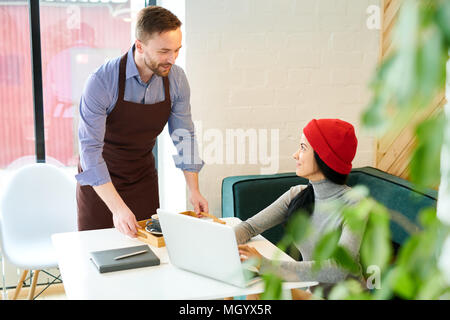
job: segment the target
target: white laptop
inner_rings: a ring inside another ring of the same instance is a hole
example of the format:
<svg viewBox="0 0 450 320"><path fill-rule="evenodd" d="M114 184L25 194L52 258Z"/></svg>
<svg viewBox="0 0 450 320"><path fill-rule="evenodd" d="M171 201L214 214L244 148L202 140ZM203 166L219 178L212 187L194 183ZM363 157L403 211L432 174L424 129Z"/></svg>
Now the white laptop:
<svg viewBox="0 0 450 320"><path fill-rule="evenodd" d="M161 209L157 209L158 216L168 253L170 261L174 266L197 274L225 282L242 288L253 284L261 279L253 272L244 267L240 260L235 234L231 226L168 211Z"/></svg>

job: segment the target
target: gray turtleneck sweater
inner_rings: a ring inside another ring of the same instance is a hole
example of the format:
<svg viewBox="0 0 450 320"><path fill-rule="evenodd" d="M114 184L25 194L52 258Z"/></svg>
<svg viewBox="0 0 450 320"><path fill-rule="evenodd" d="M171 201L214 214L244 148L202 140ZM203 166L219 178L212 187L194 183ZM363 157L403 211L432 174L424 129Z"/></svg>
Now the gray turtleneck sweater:
<svg viewBox="0 0 450 320"><path fill-rule="evenodd" d="M273 261L263 256L260 271L262 273L269 270L274 271L286 281L317 281L320 283L334 283L343 280L348 276L348 272L338 267L335 261L329 259L323 262L321 268L318 272L313 271L314 261L312 261L312 257L317 241L326 233L342 225L342 233L338 244L345 247L354 258L359 262L359 250L361 242L361 237L354 233L349 228L343 221L341 214L331 212L326 207L326 203L336 199L341 198L346 191L350 190L349 186L335 184L329 180L325 179L317 182L311 182L314 190L315 200L314 210L310 218L312 230L309 237L296 245L303 257L303 261L277 261L279 267L273 268ZM292 187L269 206L252 217L234 227L237 241L240 244L246 243L251 238L279 224L284 222L287 216L289 204L294 197L306 187L306 185L298 185ZM350 204L347 199L344 202Z"/></svg>

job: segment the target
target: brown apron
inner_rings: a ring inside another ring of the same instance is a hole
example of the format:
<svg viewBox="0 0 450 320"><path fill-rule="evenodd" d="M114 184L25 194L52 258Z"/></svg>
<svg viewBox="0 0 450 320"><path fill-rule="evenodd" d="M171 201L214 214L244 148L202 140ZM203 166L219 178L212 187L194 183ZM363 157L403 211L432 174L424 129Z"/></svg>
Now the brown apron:
<svg viewBox="0 0 450 320"><path fill-rule="evenodd" d="M157 136L161 133L169 118L171 110L171 103L168 77L163 77L165 100L154 104L143 104L125 101L124 97L126 73L127 53L121 58L119 73L119 92L117 102L111 113L107 117L103 151L102 155L105 161L113 184L119 194L130 209L135 215L137 220L149 219L159 206L158 179L154 157L152 152ZM111 212L90 185L81 186L78 182L77 187L78 223L78 231L108 228L114 227ZM78 163L78 173L82 171L80 163Z"/></svg>

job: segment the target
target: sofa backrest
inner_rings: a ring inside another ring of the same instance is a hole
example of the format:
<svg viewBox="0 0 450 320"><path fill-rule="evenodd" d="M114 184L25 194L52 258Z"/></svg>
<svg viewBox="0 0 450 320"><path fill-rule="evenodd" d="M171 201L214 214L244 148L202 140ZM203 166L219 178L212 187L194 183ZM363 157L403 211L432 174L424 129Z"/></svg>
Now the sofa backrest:
<svg viewBox="0 0 450 320"><path fill-rule="evenodd" d="M307 184L308 180L297 176L293 173L282 173L284 174L266 175L234 176L225 178L222 183L222 217L238 217L244 221L268 206L291 187L300 184ZM405 180L371 167L354 168L349 176L348 185L353 186L360 184L367 186L372 197L383 204L392 211L400 213L411 222L416 223L417 214L425 207L436 206L437 192L433 190L418 191L412 184ZM397 223L395 219L391 219L390 225L393 242L400 245L407 239L408 233ZM283 226L279 225L263 233L263 236L273 243L280 241L284 232Z"/></svg>
<svg viewBox="0 0 450 320"><path fill-rule="evenodd" d="M392 241L396 244L401 245L409 236L408 232L397 222L399 216L407 219L405 222L415 224L416 229L420 228L417 219L418 215L422 209L429 207L436 207L437 195L437 191L429 189L420 191L412 183L400 178L371 167L365 167L352 170L347 183L349 186L364 185L368 187L371 197L378 201L388 208L391 213L391 220L390 225Z"/></svg>

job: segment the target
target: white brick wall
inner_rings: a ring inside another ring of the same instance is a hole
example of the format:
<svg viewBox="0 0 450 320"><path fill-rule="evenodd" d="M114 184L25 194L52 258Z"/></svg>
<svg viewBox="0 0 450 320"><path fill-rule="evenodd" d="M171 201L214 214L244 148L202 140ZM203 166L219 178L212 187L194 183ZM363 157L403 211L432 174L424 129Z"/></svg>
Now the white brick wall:
<svg viewBox="0 0 450 320"><path fill-rule="evenodd" d="M366 10L369 5L380 5L380 0L190 0L186 2L186 69L191 88L193 118L202 130L197 133L201 151L212 141L203 138L209 129L217 129L225 135L226 129L279 129L279 172L294 172L292 154L296 151L302 127L313 118L341 118L355 125L359 144L354 166L374 165L374 139L363 134L359 129L359 118L370 97L368 83L376 65L379 41L379 30L369 30L366 25L367 15ZM247 155L247 164L206 164L200 175L200 187L210 206L210 212L221 216L221 181L225 176L247 174L260 174L261 164L249 164Z"/></svg>

